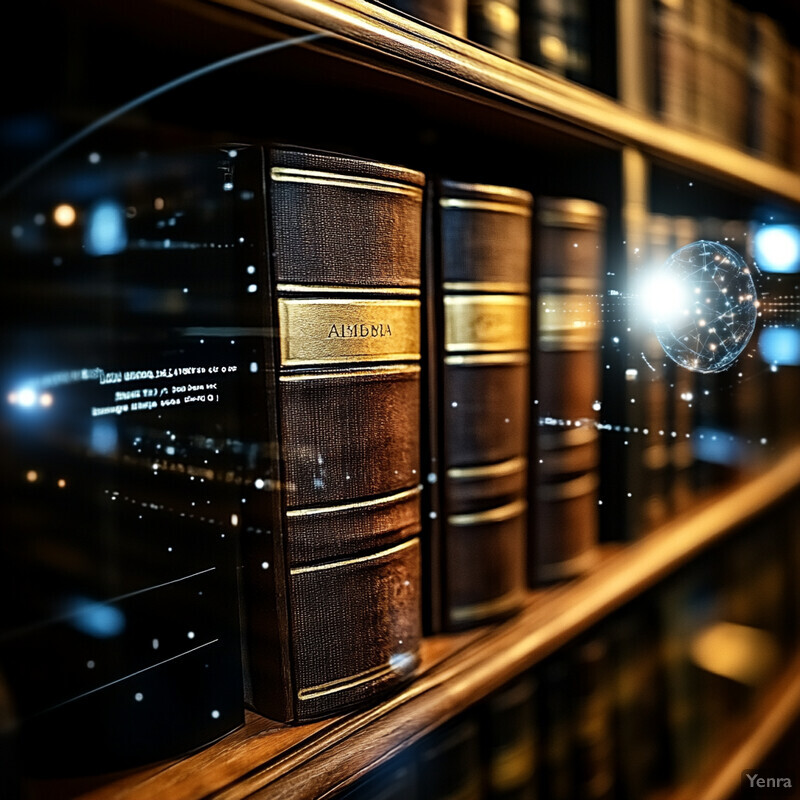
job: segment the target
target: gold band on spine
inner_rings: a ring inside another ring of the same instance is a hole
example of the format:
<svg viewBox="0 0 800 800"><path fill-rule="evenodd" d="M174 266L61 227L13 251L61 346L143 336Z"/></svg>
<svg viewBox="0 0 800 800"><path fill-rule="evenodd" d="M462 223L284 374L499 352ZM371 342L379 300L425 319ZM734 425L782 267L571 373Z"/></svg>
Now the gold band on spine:
<svg viewBox="0 0 800 800"><path fill-rule="evenodd" d="M581 350L595 347L601 336L601 321L600 304L597 297L580 294L551 292L539 294L538 303L538 346L544 350Z"/></svg>
<svg viewBox="0 0 800 800"><path fill-rule="evenodd" d="M539 500L550 501L562 501L576 498L587 495L596 490L599 485L599 477L596 471L592 471L571 480L549 484L540 484L537 490L537 496Z"/></svg>
<svg viewBox="0 0 800 800"><path fill-rule="evenodd" d="M538 442L540 450L555 450L567 447L574 447L596 441L600 436L594 420L587 419L582 425L551 431L548 426L540 425L540 430Z"/></svg>
<svg viewBox="0 0 800 800"><path fill-rule="evenodd" d="M530 321L530 303L527 297L512 295L478 295L462 296L444 296L444 345L447 353L478 351L504 351L525 350L529 349Z"/></svg>
<svg viewBox="0 0 800 800"><path fill-rule="evenodd" d="M520 516L527 508L526 500L518 499L506 505L481 511L471 513L454 515L448 516L447 520L450 525L459 527L474 526L490 523L506 521Z"/></svg>
<svg viewBox="0 0 800 800"><path fill-rule="evenodd" d="M450 620L456 623L479 620L505 612L510 611L520 605L524 599L524 595L516 589L501 597L487 601L463 606L453 607L450 611Z"/></svg>
<svg viewBox="0 0 800 800"><path fill-rule="evenodd" d="M412 374L421 372L421 366L412 364L392 364L390 365L378 365L370 367L362 367L358 369L349 369L338 372L311 372L283 374L278 377L280 382L289 382L340 379L350 379L354 377L362 377L382 375L393 375L407 373Z"/></svg>
<svg viewBox="0 0 800 800"><path fill-rule="evenodd" d="M317 507L288 510L286 513L288 517L294 517L309 516L319 514L332 513L356 509L368 509L387 504L392 504L422 493L421 488L416 486L415 488L406 490L387 496L361 501L326 507Z"/></svg>
<svg viewBox="0 0 800 800"><path fill-rule="evenodd" d="M359 557L333 562L328 562L321 564L302 567L291 568L290 573L292 576L306 573L323 571L353 564L362 563L377 560L404 550L417 545L419 540L414 538L382 551Z"/></svg>
<svg viewBox="0 0 800 800"><path fill-rule="evenodd" d="M346 175L321 171L281 167L273 167L269 173L273 181L282 182L303 183L321 185L329 185L344 188L364 189L374 191L402 194L417 199L422 199L422 188L393 181L362 176L356 178Z"/></svg>
<svg viewBox="0 0 800 800"><path fill-rule="evenodd" d="M506 476L522 472L527 468L527 459L523 457L516 457L506 461L485 465L466 467L454 467L447 470L447 474L450 478L457 479L475 479Z"/></svg>
<svg viewBox="0 0 800 800"><path fill-rule="evenodd" d="M606 211L604 207L592 201L579 198L540 198L537 202L539 220L544 226L594 230L599 230L603 224L606 216Z"/></svg>
<svg viewBox="0 0 800 800"><path fill-rule="evenodd" d="M518 204L486 200L473 200L458 198L440 198L440 206L443 208L455 209L478 210L513 214L526 217L530 217L532 212L530 207Z"/></svg>
<svg viewBox="0 0 800 800"><path fill-rule="evenodd" d="M555 292L594 295L599 295L602 291L602 287L598 280L592 277L568 276L543 276L538 279L537 283L539 292Z"/></svg>
<svg viewBox="0 0 800 800"><path fill-rule="evenodd" d="M372 669L337 680L304 689L298 690L298 700L309 700L347 690L388 675L392 675L401 672L394 663L388 662ZM416 663L416 657L409 653L407 658L402 659L397 663L410 666Z"/></svg>
<svg viewBox="0 0 800 800"><path fill-rule="evenodd" d="M462 355L449 355L444 358L445 365L450 366L480 366L503 365L527 365L530 360L527 353L513 352L508 353L489 353Z"/></svg>
<svg viewBox="0 0 800 800"><path fill-rule="evenodd" d="M278 293L297 294L375 294L395 296L406 296L413 297L420 296L421 289L413 287L379 287L367 286L363 287L308 284L297 284L277 283L276 288Z"/></svg>
<svg viewBox="0 0 800 800"><path fill-rule="evenodd" d="M474 292L508 294L521 294L528 295L530 292L530 286L525 283L481 281L444 281L443 288L445 292Z"/></svg>
<svg viewBox="0 0 800 800"><path fill-rule="evenodd" d="M378 300L354 298L339 299L292 298L278 297L278 311L282 366L310 366L337 363L395 360L420 360L420 338L421 304L419 300Z"/></svg>

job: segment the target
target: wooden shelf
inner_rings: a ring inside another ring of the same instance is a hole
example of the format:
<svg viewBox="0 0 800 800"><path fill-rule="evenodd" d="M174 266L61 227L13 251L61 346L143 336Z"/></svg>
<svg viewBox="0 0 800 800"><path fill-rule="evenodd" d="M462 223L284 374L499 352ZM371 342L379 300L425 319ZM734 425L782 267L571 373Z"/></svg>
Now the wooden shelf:
<svg viewBox="0 0 800 800"><path fill-rule="evenodd" d="M457 635L431 637L424 640L422 673L407 688L372 708L337 718L295 727L279 725L250 713L245 726L223 740L187 758L122 775L101 778L91 783L41 783L32 794L37 798L81 797L85 800L132 800L136 798L183 800L210 797L220 800L267 796L272 800L319 798L352 781L496 689L650 587L702 551L800 487L800 446L795 446L781 458L633 544L605 547L596 569L579 579L530 593L523 611L505 623ZM793 715L797 700L790 702L788 710L781 705L773 713L782 720ZM800 689L792 683L790 692L797 693Z"/></svg>
<svg viewBox="0 0 800 800"><path fill-rule="evenodd" d="M654 158L714 178L732 187L800 203L800 175L730 146L685 131L673 129L606 96L519 61L500 56L480 46L452 36L377 4L358 0L204 0L200 8L211 14L222 12L227 24L258 27L259 23L276 22L295 32L319 32L322 37L307 46L335 52L412 80L484 100L490 98L513 111L543 124L567 129L574 135L603 140L608 147L633 147Z"/></svg>
<svg viewBox="0 0 800 800"><path fill-rule="evenodd" d="M758 768L800 715L800 653L797 653L778 679L774 681L755 707L745 718L734 724L732 728L714 748L708 760L709 766L696 779L677 789L659 796L659 800L725 800L733 796L740 785L743 771Z"/></svg>

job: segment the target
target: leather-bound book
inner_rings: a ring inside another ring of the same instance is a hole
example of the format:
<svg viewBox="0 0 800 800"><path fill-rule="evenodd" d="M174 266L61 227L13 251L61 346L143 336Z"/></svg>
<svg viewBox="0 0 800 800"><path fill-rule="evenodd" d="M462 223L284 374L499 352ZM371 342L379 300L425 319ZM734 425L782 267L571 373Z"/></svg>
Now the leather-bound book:
<svg viewBox="0 0 800 800"><path fill-rule="evenodd" d="M696 66L697 60L689 3L673 3L668 0L657 0L653 14L653 30L656 65L655 105L657 113L668 125L688 129L696 127L697 103L698 99Z"/></svg>
<svg viewBox="0 0 800 800"><path fill-rule="evenodd" d="M417 764L419 800L481 800L484 796L483 776L481 766L481 730L477 711L474 706L428 735L420 742Z"/></svg>
<svg viewBox="0 0 800 800"><path fill-rule="evenodd" d="M670 419L670 433L675 432L670 450L671 496L671 505L676 512L683 512L695 502L697 493L694 477L696 469L695 462L694 420L698 403L702 401L699 386L698 373L679 367L674 370L674 385L672 396ZM700 238L699 222L691 217L672 217L675 249L680 248Z"/></svg>
<svg viewBox="0 0 800 800"><path fill-rule="evenodd" d="M467 0L388 0L387 5L455 36L466 38L468 30L468 7Z"/></svg>
<svg viewBox="0 0 800 800"><path fill-rule="evenodd" d="M791 65L789 45L777 21L761 12L754 12L750 15L751 29L749 46L750 58L748 113L749 126L747 146L764 158L775 163L786 164L791 144L789 140L791 99L789 94Z"/></svg>
<svg viewBox="0 0 800 800"><path fill-rule="evenodd" d="M534 237L537 286L536 308L537 344L535 376L536 395L534 409L538 416L533 445L536 452L533 487L536 499L531 517L527 574L531 585L575 576L595 561L598 536L598 521L600 437L597 425L600 396L600 363L602 268L604 261L605 210L596 203L582 199L538 197Z"/></svg>
<svg viewBox="0 0 800 800"><path fill-rule="evenodd" d="M592 30L591 3L587 0L520 0L521 38L521 59L585 85L590 84L592 79Z"/></svg>
<svg viewBox="0 0 800 800"><path fill-rule="evenodd" d="M431 253L427 273L428 323L428 390L432 424L427 451L428 521L430 528L430 594L429 625L435 630L466 628L506 616L518 609L526 593L524 576L529 408L531 195L516 188L438 181L431 209Z"/></svg>
<svg viewBox="0 0 800 800"><path fill-rule="evenodd" d="M402 167L332 154L279 147L241 151L233 181L242 198L241 234L250 245L241 269L252 274L253 297L264 318L260 349L250 366L251 424L262 432L263 447L253 452L255 467L247 484L247 513L242 536L246 671L249 703L261 714L287 721L301 721L334 713L370 701L413 676L421 632L420 551L420 367L422 174Z"/></svg>
<svg viewBox="0 0 800 800"><path fill-rule="evenodd" d="M520 25L518 0L468 0L468 38L506 56L519 57L520 51Z"/></svg>
<svg viewBox="0 0 800 800"><path fill-rule="evenodd" d="M488 800L533 800L537 795L537 734L535 720L536 685L532 674L525 673L498 690L483 703L481 723L482 728L487 794Z"/></svg>
<svg viewBox="0 0 800 800"><path fill-rule="evenodd" d="M631 464L629 474L639 472L641 491L636 532L640 536L667 520L671 512L671 453L676 437L672 435L671 418L672 387L675 381L675 373L679 367L667 357L652 327L652 319L646 319L641 345L643 356L640 373L643 423L638 435L643 445L635 452L641 459L639 464ZM664 215L652 214L648 217L647 236L647 271L642 277L645 281L663 265L674 250L671 219Z"/></svg>

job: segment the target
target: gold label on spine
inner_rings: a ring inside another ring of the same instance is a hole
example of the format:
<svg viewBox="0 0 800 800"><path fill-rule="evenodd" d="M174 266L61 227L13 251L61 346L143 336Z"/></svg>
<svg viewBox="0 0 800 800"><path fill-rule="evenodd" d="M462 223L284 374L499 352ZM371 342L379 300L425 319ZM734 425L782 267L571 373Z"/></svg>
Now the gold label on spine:
<svg viewBox="0 0 800 800"><path fill-rule="evenodd" d="M278 311L281 340L281 365L286 366L307 366L337 363L420 359L420 338L421 304L418 300L278 298Z"/></svg>
<svg viewBox="0 0 800 800"><path fill-rule="evenodd" d="M529 350L530 305L527 297L507 295L476 295L472 296L444 296L445 350L450 353L477 351L484 352Z"/></svg>
<svg viewBox="0 0 800 800"><path fill-rule="evenodd" d="M600 301L598 296L569 293L540 293L538 300L538 345L541 350L583 350L595 348L602 334L601 324Z"/></svg>

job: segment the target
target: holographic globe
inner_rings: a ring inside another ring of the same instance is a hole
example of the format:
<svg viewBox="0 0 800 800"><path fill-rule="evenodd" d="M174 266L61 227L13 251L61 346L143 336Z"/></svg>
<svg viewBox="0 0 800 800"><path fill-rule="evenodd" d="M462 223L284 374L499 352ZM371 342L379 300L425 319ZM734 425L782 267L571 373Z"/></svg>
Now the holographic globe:
<svg viewBox="0 0 800 800"><path fill-rule="evenodd" d="M679 365L693 371L704 373L724 371L735 361L745 348L755 329L758 307L755 284L749 268L743 258L731 248L717 242L701 240L682 247L669 257L649 287L649 305L655 333L666 355Z"/></svg>

